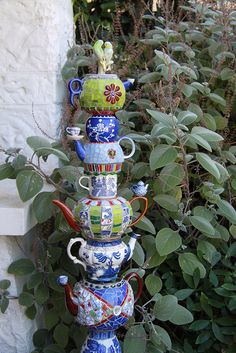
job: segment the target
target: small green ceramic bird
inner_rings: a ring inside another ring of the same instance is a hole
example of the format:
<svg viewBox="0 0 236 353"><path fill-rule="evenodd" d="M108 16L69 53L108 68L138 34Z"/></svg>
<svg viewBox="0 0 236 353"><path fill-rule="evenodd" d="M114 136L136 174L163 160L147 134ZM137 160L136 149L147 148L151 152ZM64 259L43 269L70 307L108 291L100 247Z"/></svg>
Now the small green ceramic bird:
<svg viewBox="0 0 236 353"><path fill-rule="evenodd" d="M102 48L104 42L101 40L97 40L93 46L93 48L94 52L98 59L98 73L100 74L104 74L106 70L106 62L103 49Z"/></svg>
<svg viewBox="0 0 236 353"><path fill-rule="evenodd" d="M104 53L106 64L107 70L111 70L111 66L113 63L112 59L113 55L113 48L111 42L106 41L104 47L105 45Z"/></svg>

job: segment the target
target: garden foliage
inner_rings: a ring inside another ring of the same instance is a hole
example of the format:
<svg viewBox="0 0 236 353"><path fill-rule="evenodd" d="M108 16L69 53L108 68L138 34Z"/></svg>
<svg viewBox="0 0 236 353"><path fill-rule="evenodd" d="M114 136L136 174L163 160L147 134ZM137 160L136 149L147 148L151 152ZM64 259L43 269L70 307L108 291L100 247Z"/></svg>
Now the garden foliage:
<svg viewBox="0 0 236 353"><path fill-rule="evenodd" d="M125 353L198 352L236 352L236 294L235 262L236 254L236 211L235 207L236 183L236 151L233 118L236 88L235 60L236 48L236 11L212 8L206 5L193 4L181 7L182 17L180 21L148 14L143 17L144 28L150 28L139 32L139 40L136 44L140 55L128 68L128 74L136 78L136 85L128 96L126 110L117 113L121 126L120 135L128 135L135 140L137 150L131 162L125 162L123 171L119 177L120 185L118 194L131 199L130 185L140 179L149 184L149 208L146 217L136 225L142 237L136 247L132 262L123 269L123 274L132 269L141 275L145 283L143 294L136 306L135 316L128 326L118 332ZM55 220L51 235L40 234L36 240L34 260L20 259L9 266L9 273L28 277L18 301L25 307L26 316L33 319L43 306L45 328L37 331L33 338L36 353L78 353L87 331L74 323L74 319L66 310L63 290L55 283L58 274L67 274L73 283L84 275L80 266L72 264L66 255L65 249L69 239L75 235L52 205L52 198L64 199L70 207L84 195L77 182L83 170L69 146L49 142L45 137L28 137L27 143L32 148L34 157L29 160L17 149L6 150L7 162L0 166L0 179L15 178L20 197L24 202L34 197L33 210L39 223ZM45 174L38 162L47 159L51 153L60 158L60 166L49 176ZM82 112L74 114L77 124L83 128L86 115ZM45 180L53 186L53 191L41 191ZM123 66L129 58L122 57Z"/></svg>

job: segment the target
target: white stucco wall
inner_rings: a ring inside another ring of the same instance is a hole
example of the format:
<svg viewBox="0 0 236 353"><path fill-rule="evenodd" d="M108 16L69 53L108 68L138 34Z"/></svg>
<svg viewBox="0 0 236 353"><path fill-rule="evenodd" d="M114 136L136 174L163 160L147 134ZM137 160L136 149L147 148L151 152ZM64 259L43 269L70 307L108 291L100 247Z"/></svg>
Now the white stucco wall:
<svg viewBox="0 0 236 353"><path fill-rule="evenodd" d="M43 135L37 125L54 139L57 134L61 114L62 102L65 95L65 88L60 75L61 68L65 60L68 47L68 42L73 43L73 17L71 0L0 0L0 147L6 148L13 147L22 147L29 153L25 140L29 135ZM14 181L0 181L0 226L2 230L0 234L0 279L9 278L12 283L10 290L10 295L16 295L21 291L22 282L7 273L7 268L11 262L26 255L20 249L23 245L24 234L33 226L34 221L31 217L30 206L19 201ZM10 305L5 314L0 313L0 353L29 353L33 350L32 343L32 335L37 324L25 317L23 308L19 306L17 300L11 300ZM32 115L32 102L34 106L34 114L38 124L36 124ZM0 164L4 160L4 156L0 153ZM51 167L56 163L52 159Z"/></svg>

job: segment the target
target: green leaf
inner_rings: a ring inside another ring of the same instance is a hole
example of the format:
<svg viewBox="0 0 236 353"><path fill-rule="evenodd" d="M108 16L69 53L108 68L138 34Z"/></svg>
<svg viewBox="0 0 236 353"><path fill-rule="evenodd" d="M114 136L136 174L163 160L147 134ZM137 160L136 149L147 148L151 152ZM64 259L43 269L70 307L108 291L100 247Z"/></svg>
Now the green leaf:
<svg viewBox="0 0 236 353"><path fill-rule="evenodd" d="M192 96L192 95L195 90L191 85L184 84L182 87L182 91L184 95L188 98Z"/></svg>
<svg viewBox="0 0 236 353"><path fill-rule="evenodd" d="M203 127L199 126L194 126L192 129L191 134L199 135L204 139L207 141L212 142L216 142L223 141L224 139L222 136L215 132Z"/></svg>
<svg viewBox="0 0 236 353"><path fill-rule="evenodd" d="M160 277L157 276L153 274L149 274L145 279L145 284L147 289L151 295L153 295L157 293L161 290L162 286L162 282L160 278Z"/></svg>
<svg viewBox="0 0 236 353"><path fill-rule="evenodd" d="M52 344L43 349L43 353L65 353L65 350L63 348L56 344Z"/></svg>
<svg viewBox="0 0 236 353"><path fill-rule="evenodd" d="M178 233L169 228L164 228L158 232L156 238L156 246L158 253L162 256L168 255L176 250L181 246L182 242L182 240Z"/></svg>
<svg viewBox="0 0 236 353"><path fill-rule="evenodd" d="M35 291L34 295L35 293L35 299L37 303L41 305L45 303L48 300L49 296L49 291L48 287L44 286L46 285L42 283L37 287L36 287Z"/></svg>
<svg viewBox="0 0 236 353"><path fill-rule="evenodd" d="M196 158L197 160L203 168L211 174L217 179L220 179L220 174L219 170L214 162L207 154L198 152L197 154L196 152Z"/></svg>
<svg viewBox="0 0 236 353"><path fill-rule="evenodd" d="M156 230L153 224L148 218L144 216L135 226L136 227L140 229L148 232L152 234L156 234Z"/></svg>
<svg viewBox="0 0 236 353"><path fill-rule="evenodd" d="M172 196L167 194L159 194L153 198L161 207L169 211L173 212L177 212L178 210L178 203L175 197Z"/></svg>
<svg viewBox="0 0 236 353"><path fill-rule="evenodd" d="M180 254L178 258L179 264L183 272L189 275L193 276L195 270L198 269L199 269L200 273L200 278L204 278L206 274L206 272L205 268L196 256L197 255L195 255L191 253L182 253L184 254Z"/></svg>
<svg viewBox="0 0 236 353"><path fill-rule="evenodd" d="M211 334L207 331L208 332L203 332L200 334L198 336L196 340L195 344L199 344L199 345L204 343L204 342L208 341L211 336Z"/></svg>
<svg viewBox="0 0 236 353"><path fill-rule="evenodd" d="M214 335L217 340L223 343L226 343L224 336L222 335L220 327L214 322L212 322L212 330Z"/></svg>
<svg viewBox="0 0 236 353"><path fill-rule="evenodd" d="M178 152L177 151L173 146L165 145L166 144L162 144L157 146L151 151L150 158L150 166L151 170L155 170L162 167L167 165L172 162L174 162L177 157Z"/></svg>
<svg viewBox="0 0 236 353"><path fill-rule="evenodd" d="M146 351L146 333L142 325L135 325L130 328L127 332L125 336L123 349L124 353L129 353L133 352L138 353L145 353Z"/></svg>
<svg viewBox="0 0 236 353"><path fill-rule="evenodd" d="M54 148L48 147L43 147L41 148L37 148L35 152L37 152L38 155L43 156L47 156L51 154L55 155L56 156L60 159L64 161L69 162L69 160L65 153L64 153L61 151Z"/></svg>
<svg viewBox="0 0 236 353"><path fill-rule="evenodd" d="M14 169L10 163L8 163L0 165L0 180L7 179L7 178L11 178L14 174Z"/></svg>
<svg viewBox="0 0 236 353"><path fill-rule="evenodd" d="M200 136L191 132L190 136L189 134L187 140L188 142L189 140L191 144L192 141L191 140L207 150L211 152L212 150L212 149L209 143L204 139Z"/></svg>
<svg viewBox="0 0 236 353"><path fill-rule="evenodd" d="M35 347L39 348L43 348L45 345L47 340L48 334L48 330L46 329L40 329L36 331L33 335L33 343L35 346Z"/></svg>
<svg viewBox="0 0 236 353"><path fill-rule="evenodd" d="M203 233L206 233L210 235L214 235L215 234L215 230L214 228L208 220L200 216L190 216L189 218L192 225L197 229Z"/></svg>
<svg viewBox="0 0 236 353"><path fill-rule="evenodd" d="M172 127L176 122L176 118L172 116L161 112L156 110L151 110L147 109L147 112L151 115L154 120L158 122L164 124L162 125Z"/></svg>
<svg viewBox="0 0 236 353"><path fill-rule="evenodd" d="M53 308L45 312L45 315L44 315L46 327L49 331L50 330L57 324L59 320L59 316L57 310L58 309Z"/></svg>
<svg viewBox="0 0 236 353"><path fill-rule="evenodd" d="M175 296L176 296L178 300L184 300L190 296L194 291L193 289L187 288L186 289L182 289L177 291L176 293L175 291Z"/></svg>
<svg viewBox="0 0 236 353"><path fill-rule="evenodd" d="M159 342L159 341L164 344L165 347L169 350L171 350L172 345L170 337L167 331L163 328L159 326L155 325L152 325L153 328L151 332L151 340L154 344Z"/></svg>
<svg viewBox="0 0 236 353"><path fill-rule="evenodd" d="M174 312L173 313L173 314L169 320L171 322L174 324L179 325L184 325L189 323L193 321L193 316L191 312L182 306L178 304L176 307Z"/></svg>
<svg viewBox="0 0 236 353"><path fill-rule="evenodd" d="M26 156L19 154L19 155L15 157L12 163L13 167L17 170L18 169L20 169L24 167L27 161L27 160Z"/></svg>
<svg viewBox="0 0 236 353"><path fill-rule="evenodd" d="M1 290L5 290L9 288L11 284L10 280L4 279L0 281L0 288Z"/></svg>
<svg viewBox="0 0 236 353"><path fill-rule="evenodd" d="M144 262L145 256L145 254L142 247L141 246L138 242L136 242L134 250L132 257L132 258L136 263L137 265L142 266Z"/></svg>
<svg viewBox="0 0 236 353"><path fill-rule="evenodd" d="M150 72L152 73L148 73L140 77L141 78L137 81L140 83L148 83L155 82L159 81L161 76L160 73L156 72Z"/></svg>
<svg viewBox="0 0 236 353"><path fill-rule="evenodd" d="M41 223L42 223L48 220L52 215L53 211L55 208L52 202L55 198L55 195L51 192L41 192L34 198L33 205L33 211L35 215L38 222Z"/></svg>
<svg viewBox="0 0 236 353"><path fill-rule="evenodd" d="M208 320L197 320L195 321L190 325L189 329L193 330L194 331L199 331L204 329L209 326L210 321Z"/></svg>
<svg viewBox="0 0 236 353"><path fill-rule="evenodd" d="M27 287L28 289L32 289L39 285L43 280L44 276L43 273L39 272L32 274L29 279L27 283Z"/></svg>
<svg viewBox="0 0 236 353"><path fill-rule="evenodd" d="M207 261L213 266L220 260L221 256L222 255L218 252L217 251L214 245L213 246L210 242L203 240L199 240L197 248L198 254L199 252L206 261Z"/></svg>
<svg viewBox="0 0 236 353"><path fill-rule="evenodd" d="M236 222L236 212L234 208L229 202L225 200L219 199L216 203L219 208L220 212L230 221L235 224Z"/></svg>
<svg viewBox="0 0 236 353"><path fill-rule="evenodd" d="M9 305L9 300L6 296L2 296L0 299L0 307L1 313L5 313Z"/></svg>
<svg viewBox="0 0 236 353"><path fill-rule="evenodd" d="M217 94L213 93L209 93L211 94L208 94L208 98L210 98L210 100L223 106L224 108L226 105L226 100L222 97Z"/></svg>
<svg viewBox="0 0 236 353"><path fill-rule="evenodd" d="M161 321L165 321L170 320L170 319L175 311L178 304L177 299L175 296L171 295L166 295L164 296L163 296L155 303L154 308L154 314L157 319Z"/></svg>
<svg viewBox="0 0 236 353"><path fill-rule="evenodd" d="M49 147L49 148L51 147L51 143L46 139L44 137L36 136L29 136L26 141L28 145L32 148L33 151L37 150L38 148Z"/></svg>
<svg viewBox="0 0 236 353"><path fill-rule="evenodd" d="M184 178L185 172L184 174L184 169L182 165L175 163L171 163L163 168L160 173L159 178L161 182L162 186L164 192L168 191L174 188L175 186L180 184Z"/></svg>
<svg viewBox="0 0 236 353"><path fill-rule="evenodd" d="M35 267L31 260L24 258L22 259L20 259L12 263L8 268L8 273L13 274L18 276L22 276L30 274L35 270Z"/></svg>
<svg viewBox="0 0 236 353"><path fill-rule="evenodd" d="M34 320L36 316L37 312L37 310L35 306L36 305L32 305L32 306L26 308L25 313L25 314L30 320Z"/></svg>
<svg viewBox="0 0 236 353"><path fill-rule="evenodd" d="M33 305L34 301L34 296L31 294L27 292L22 292L19 297L19 304L23 306L29 307Z"/></svg>
<svg viewBox="0 0 236 353"><path fill-rule="evenodd" d="M68 326L67 326L62 323L59 323L55 328L53 334L53 338L55 339L56 343L60 345L61 347L65 348L68 342L69 336L69 330Z"/></svg>
<svg viewBox="0 0 236 353"><path fill-rule="evenodd" d="M233 70L229 68L225 68L221 71L220 76L223 81L227 80L231 80L234 76L235 73L234 70Z"/></svg>
<svg viewBox="0 0 236 353"><path fill-rule="evenodd" d="M21 200L25 202L33 197L42 189L43 185L43 181L42 177L32 170L23 170L18 173L16 179L16 183L19 194Z"/></svg>

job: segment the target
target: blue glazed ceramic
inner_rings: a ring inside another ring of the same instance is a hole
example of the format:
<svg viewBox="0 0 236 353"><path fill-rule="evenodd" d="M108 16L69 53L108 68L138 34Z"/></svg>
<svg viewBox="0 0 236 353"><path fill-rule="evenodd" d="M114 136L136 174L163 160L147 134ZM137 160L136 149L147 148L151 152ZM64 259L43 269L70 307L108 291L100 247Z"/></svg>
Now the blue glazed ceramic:
<svg viewBox="0 0 236 353"><path fill-rule="evenodd" d="M81 353L122 353L120 345L118 340L114 332L115 331L110 331L98 332L91 330L82 348Z"/></svg>
<svg viewBox="0 0 236 353"><path fill-rule="evenodd" d="M83 238L78 237L71 239L67 247L67 253L70 259L76 264L81 264L85 269L88 274L88 278L94 281L103 282L110 282L117 279L118 274L120 270L121 265L127 262L132 256L135 245L137 239L140 235L133 233L130 239L128 244L126 244L120 240L113 241L105 243L92 240L85 241ZM71 254L71 249L74 244L79 242L81 244L78 255L79 255L79 259Z"/></svg>
<svg viewBox="0 0 236 353"><path fill-rule="evenodd" d="M106 175L88 176L84 175L79 178L79 185L83 188L89 191L89 196L92 198L97 198L101 199L114 198L117 196L117 176L118 175L115 174L111 175ZM83 178L84 179L88 180L89 187L86 186L82 184L82 183Z"/></svg>
<svg viewBox="0 0 236 353"><path fill-rule="evenodd" d="M114 116L93 116L87 120L86 125L86 130L87 136L91 143L92 142L102 142L100 143L108 142L112 142L116 141L117 136L119 128L119 124L118 119Z"/></svg>

